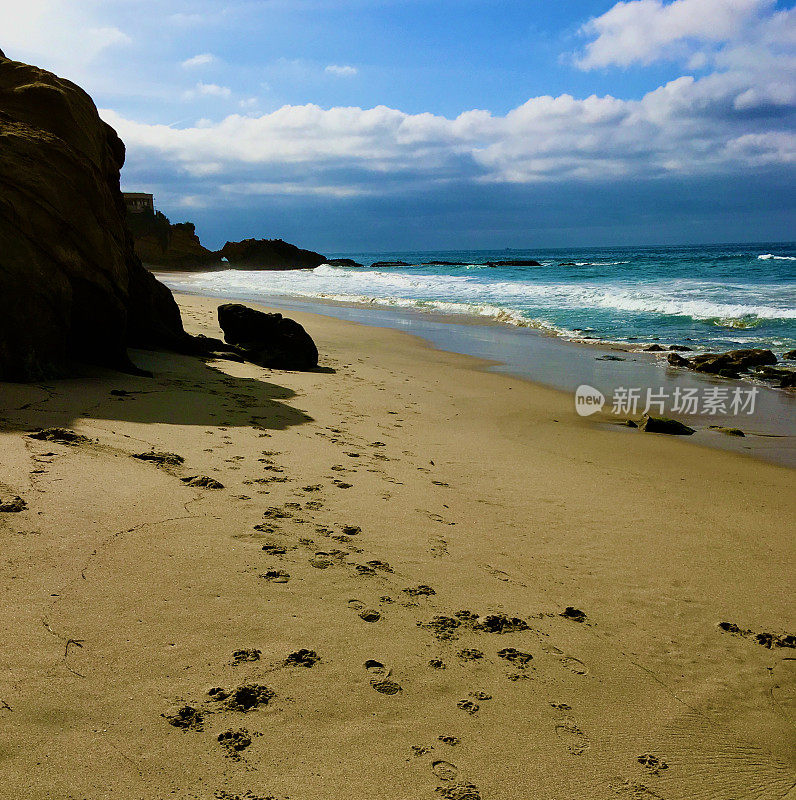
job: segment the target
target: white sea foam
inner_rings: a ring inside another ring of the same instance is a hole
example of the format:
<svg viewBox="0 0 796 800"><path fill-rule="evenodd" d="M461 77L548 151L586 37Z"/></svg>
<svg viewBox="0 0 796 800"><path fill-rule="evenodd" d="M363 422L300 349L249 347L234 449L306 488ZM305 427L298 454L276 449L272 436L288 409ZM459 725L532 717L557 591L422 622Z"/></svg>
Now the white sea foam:
<svg viewBox="0 0 796 800"><path fill-rule="evenodd" d="M796 256L783 256L772 254L762 254L757 257L760 260L777 260L792 261L796 261Z"/></svg>
<svg viewBox="0 0 796 800"><path fill-rule="evenodd" d="M253 297L275 295L408 307L456 313L476 313L481 316L501 317L512 324L531 324L530 319L560 319L562 311L585 313L595 310L617 314L641 314L653 316L687 317L727 328L750 328L765 320L796 320L796 308L787 302L789 286L780 284L745 286L731 286L704 281L690 281L633 283L617 281L608 283L520 281L486 277L470 273L426 275L390 270L355 270L322 265L312 270L270 271L248 271L232 270L191 276L184 287L219 293ZM172 278L170 284L179 288L181 279Z"/></svg>

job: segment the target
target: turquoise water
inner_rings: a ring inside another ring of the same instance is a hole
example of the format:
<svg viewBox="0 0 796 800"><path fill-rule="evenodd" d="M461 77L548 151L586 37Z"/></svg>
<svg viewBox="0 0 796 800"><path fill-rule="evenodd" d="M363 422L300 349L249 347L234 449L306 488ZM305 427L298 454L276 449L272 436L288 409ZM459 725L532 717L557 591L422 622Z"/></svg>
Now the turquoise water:
<svg viewBox="0 0 796 800"><path fill-rule="evenodd" d="M280 296L480 316L509 325L545 329L567 338L627 342L640 347L656 341L712 350L759 346L781 353L796 348L796 243L767 243L759 244L668 247L477 251L446 251L332 254L328 257L349 257L365 265L351 268L323 265L311 271L226 271L191 275L183 287L177 275L168 281L170 286L242 298ZM536 259L541 266L487 266L487 261ZM406 261L410 266L372 267L376 261ZM454 265L427 265L429 261L462 262Z"/></svg>

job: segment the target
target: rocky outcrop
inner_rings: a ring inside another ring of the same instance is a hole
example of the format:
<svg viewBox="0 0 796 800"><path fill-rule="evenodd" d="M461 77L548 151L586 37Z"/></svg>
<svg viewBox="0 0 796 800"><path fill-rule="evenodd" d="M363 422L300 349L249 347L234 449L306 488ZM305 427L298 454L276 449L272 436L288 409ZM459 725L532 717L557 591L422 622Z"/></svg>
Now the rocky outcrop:
<svg viewBox="0 0 796 800"><path fill-rule="evenodd" d="M220 258L226 259L229 267L256 269L292 269L313 268L327 262L325 257L319 253L301 249L280 239L269 240L259 239L245 239L239 242L227 242L217 254Z"/></svg>
<svg viewBox="0 0 796 800"><path fill-rule="evenodd" d="M248 361L269 368L293 370L310 370L318 366L318 351L312 339L300 324L277 313L264 313L239 304L225 304L218 307L218 319L227 343L234 346L236 352Z"/></svg>
<svg viewBox="0 0 796 800"><path fill-rule="evenodd" d="M370 265L374 268L395 267L402 267L411 266L409 263L401 261L380 261Z"/></svg>
<svg viewBox="0 0 796 800"><path fill-rule="evenodd" d="M329 259L324 262L330 266L347 267L362 267L363 265L359 263L352 259L344 258L340 258L336 259Z"/></svg>
<svg viewBox="0 0 796 800"><path fill-rule="evenodd" d="M499 267L510 266L514 267L519 266L542 266L541 263L535 260L528 259L526 260L507 260L486 262L486 265L490 267Z"/></svg>
<svg viewBox="0 0 796 800"><path fill-rule="evenodd" d="M91 99L81 88L44 70L0 57L0 380L27 381L68 372L70 361L79 360L133 371L127 352L128 346L185 348L191 344L183 330L179 311L170 291L145 270L134 252L132 239L124 223L125 211L119 187L119 172L124 162L125 147L112 128L101 120Z"/></svg>
<svg viewBox="0 0 796 800"><path fill-rule="evenodd" d="M667 356L668 363L673 366L692 369L696 371L727 378L737 378L743 375L768 382L779 388L796 388L796 371L771 365L777 364L777 359L774 353L766 349L756 348L730 351L724 354L708 353L700 354L688 359L674 352Z"/></svg>
<svg viewBox="0 0 796 800"><path fill-rule="evenodd" d="M737 377L740 372L747 371L754 367L776 364L778 360L772 351L764 349L743 349L731 351L723 354L708 353L695 356L689 360L689 366L696 371L708 373L726 377Z"/></svg>
<svg viewBox="0 0 796 800"><path fill-rule="evenodd" d="M162 269L193 270L220 268L221 264L220 256L202 245L196 233L194 224L190 222L172 224L167 217L160 212L143 211L138 213L127 213L127 225L133 235L135 252L142 262L146 265Z"/></svg>

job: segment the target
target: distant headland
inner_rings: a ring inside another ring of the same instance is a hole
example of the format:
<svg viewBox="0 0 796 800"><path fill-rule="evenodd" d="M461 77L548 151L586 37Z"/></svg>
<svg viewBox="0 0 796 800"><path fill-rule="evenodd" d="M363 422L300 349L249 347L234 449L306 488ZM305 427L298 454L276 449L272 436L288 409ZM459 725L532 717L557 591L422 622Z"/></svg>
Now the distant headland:
<svg viewBox="0 0 796 800"><path fill-rule="evenodd" d="M165 270L195 271L228 268L275 270L288 269L312 269L328 261L322 254L303 249L279 239L258 239L250 238L237 242L227 242L219 251L212 251L203 246L191 222L172 223L162 212L155 210L153 194L141 192L124 192L127 226L132 234L135 252L145 266Z"/></svg>

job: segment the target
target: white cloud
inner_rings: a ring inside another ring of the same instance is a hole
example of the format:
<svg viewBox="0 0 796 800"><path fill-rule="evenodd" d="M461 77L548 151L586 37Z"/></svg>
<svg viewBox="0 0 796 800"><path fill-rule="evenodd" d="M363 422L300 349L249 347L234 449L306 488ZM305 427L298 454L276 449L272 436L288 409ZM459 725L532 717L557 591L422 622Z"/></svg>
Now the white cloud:
<svg viewBox="0 0 796 800"><path fill-rule="evenodd" d="M695 45L704 44L714 45L730 41L745 33L761 14L773 5L774 0L676 0L666 3L661 0L630 0L617 3L606 13L589 21L582 29L583 33L594 38L577 61L580 68L589 69L613 65L626 66L634 63L649 64L658 59L686 57L692 56Z"/></svg>
<svg viewBox="0 0 796 800"><path fill-rule="evenodd" d="M358 74L357 68L349 65L340 65L330 64L325 67L325 73L340 77L352 77Z"/></svg>
<svg viewBox="0 0 796 800"><path fill-rule="evenodd" d="M207 53L198 54L181 62L181 67L188 69L198 68L209 65L217 61L217 59L213 54Z"/></svg>
<svg viewBox="0 0 796 800"><path fill-rule="evenodd" d="M774 72L765 75L737 70L711 74L697 80L684 75L634 101L607 96L578 99L568 95L535 97L501 117L482 110L470 110L453 119L428 113L410 114L386 106L321 108L316 105L288 106L257 116L234 115L184 128L139 123L106 110L103 115L128 144L129 170L134 174L139 165L151 171L154 163L176 184L183 180L198 181L193 193L221 193L231 198L252 194L326 194L340 197L383 191L402 185L416 186L453 180L477 183L523 183L705 175L742 175L754 170L793 164L796 157L796 136L785 123L796 102L796 85Z"/></svg>
<svg viewBox="0 0 796 800"><path fill-rule="evenodd" d="M202 97L214 97L226 99L230 98L232 93L231 88L211 83L197 82L194 88L183 93L183 99L187 100L191 100Z"/></svg>
<svg viewBox="0 0 796 800"><path fill-rule="evenodd" d="M90 8L90 4L67 3L62 0L0 0L0 33L2 47L8 57L44 65L56 71L78 72L85 69L107 50L130 44L132 40L129 35L114 25L108 24Z"/></svg>

